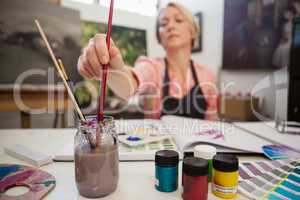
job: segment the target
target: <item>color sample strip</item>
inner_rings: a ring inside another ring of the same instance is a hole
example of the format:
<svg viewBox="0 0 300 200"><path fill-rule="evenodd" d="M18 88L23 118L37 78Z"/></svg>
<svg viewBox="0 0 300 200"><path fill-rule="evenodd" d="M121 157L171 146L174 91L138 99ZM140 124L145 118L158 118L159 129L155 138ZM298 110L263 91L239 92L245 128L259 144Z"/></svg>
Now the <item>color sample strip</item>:
<svg viewBox="0 0 300 200"><path fill-rule="evenodd" d="M279 196L279 195L274 193L270 193L267 197L268 200L282 200L286 199L283 197L283 198Z"/></svg>
<svg viewBox="0 0 300 200"><path fill-rule="evenodd" d="M240 167L239 170L239 176L243 179L250 179L251 177L245 170Z"/></svg>
<svg viewBox="0 0 300 200"><path fill-rule="evenodd" d="M275 169L271 171L271 173L278 177L283 178L285 178L288 174L283 172L283 171L276 169Z"/></svg>
<svg viewBox="0 0 300 200"><path fill-rule="evenodd" d="M257 169L254 165L255 164L249 163L244 163L244 165L255 175L259 175L263 173Z"/></svg>
<svg viewBox="0 0 300 200"><path fill-rule="evenodd" d="M266 191L258 189L256 190L252 193L252 194L259 199L260 199L264 196L265 192Z"/></svg>
<svg viewBox="0 0 300 200"><path fill-rule="evenodd" d="M263 182L265 181L259 179L258 177L253 177L255 178L252 178L248 181L250 181L257 186L261 188L262 186L266 184L266 182Z"/></svg>
<svg viewBox="0 0 300 200"><path fill-rule="evenodd" d="M260 176L266 180L266 181L271 182L272 182L273 179L274 181L274 177L268 174L269 173L265 173ZM278 181L279 181L279 180L278 179Z"/></svg>
<svg viewBox="0 0 300 200"><path fill-rule="evenodd" d="M299 164L297 161L291 161L293 162L289 163L295 167L300 166L300 162Z"/></svg>
<svg viewBox="0 0 300 200"><path fill-rule="evenodd" d="M263 150L265 154L266 155L271 159L273 160L286 158L288 157L284 155L283 152L279 151L278 149L274 149L274 148L267 146L265 146L264 145Z"/></svg>
<svg viewBox="0 0 300 200"><path fill-rule="evenodd" d="M264 195L264 190L262 190L258 188L252 183L247 180L240 182L239 187L239 191L243 193L245 195L251 199L262 199L262 198Z"/></svg>
<svg viewBox="0 0 300 200"><path fill-rule="evenodd" d="M270 163L272 164L277 168L281 167L283 165L278 161L276 160Z"/></svg>
<svg viewBox="0 0 300 200"><path fill-rule="evenodd" d="M300 195L297 195L289 191L287 191L287 190L280 187L278 187L273 191L276 192L281 195L288 198L293 199L293 200L300 199Z"/></svg>
<svg viewBox="0 0 300 200"><path fill-rule="evenodd" d="M300 175L300 169L299 168L295 168L293 172L299 175Z"/></svg>
<svg viewBox="0 0 300 200"><path fill-rule="evenodd" d="M258 166L259 165L266 171L270 171L273 169L265 162L258 162Z"/></svg>
<svg viewBox="0 0 300 200"><path fill-rule="evenodd" d="M299 158L300 156L300 151L297 150L286 145L282 145L275 144L271 145L266 145L262 147L264 154L268 157L273 160L282 159L295 158Z"/></svg>
<svg viewBox="0 0 300 200"><path fill-rule="evenodd" d="M298 186L288 181L284 181L280 184L283 186L291 189L292 190L300 193L300 186Z"/></svg>
<svg viewBox="0 0 300 200"><path fill-rule="evenodd" d="M289 174L291 175L288 175L287 179L288 179L294 182L299 183L300 183L300 177L295 176L294 174Z"/></svg>
<svg viewBox="0 0 300 200"><path fill-rule="evenodd" d="M286 172L290 172L294 169L288 166L289 165L285 165L281 167L282 170Z"/></svg>
<svg viewBox="0 0 300 200"><path fill-rule="evenodd" d="M257 189L255 188L257 187L253 186L246 181L242 181L239 185L239 187L243 188L243 189L249 193L251 193L255 191Z"/></svg>

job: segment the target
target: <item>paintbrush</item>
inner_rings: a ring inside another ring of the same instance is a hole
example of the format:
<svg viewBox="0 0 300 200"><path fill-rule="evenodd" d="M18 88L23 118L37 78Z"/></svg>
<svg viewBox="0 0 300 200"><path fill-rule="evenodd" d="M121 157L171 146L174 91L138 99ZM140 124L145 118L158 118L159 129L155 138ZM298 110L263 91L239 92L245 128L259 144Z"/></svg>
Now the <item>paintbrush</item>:
<svg viewBox="0 0 300 200"><path fill-rule="evenodd" d="M100 94L98 102L98 111L97 118L98 122L102 122L104 119L104 109L106 93L106 88L107 76L108 72L109 64L107 64L103 66L102 73L102 81L100 90ZM110 38L112 26L113 8L114 4L114 0L111 0L110 3L109 15L108 24L108 30L106 36L106 42L108 50L109 52L110 46Z"/></svg>
<svg viewBox="0 0 300 200"><path fill-rule="evenodd" d="M71 89L70 88L67 82L61 69L60 68L56 58L45 34L43 30L38 21L39 20L35 20L35 22L42 37L45 43L50 55L55 66L59 74L63 81L63 83L74 106L82 121L85 121L85 118L82 113L76 101Z"/></svg>
<svg viewBox="0 0 300 200"><path fill-rule="evenodd" d="M66 72L64 65L61 59L58 59L58 62L61 70L64 77L64 78L68 84L73 94L75 94L75 91L74 83L69 77ZM95 142L93 141L91 133L87 132L88 131L83 131L83 133L87 136L86 138L88 141L91 147L91 148L95 148L96 146ZM77 95L74 95L76 101L78 104L78 100L76 96ZM78 113L77 116L78 117L79 117Z"/></svg>
<svg viewBox="0 0 300 200"><path fill-rule="evenodd" d="M64 65L61 59L58 59L59 66L61 70L64 77L64 78L68 84L71 90L74 95L75 99L77 103L79 102L78 99L75 94L75 90L74 83L69 77L66 72ZM78 116L79 118L79 115Z"/></svg>
<svg viewBox="0 0 300 200"><path fill-rule="evenodd" d="M64 65L61 59L59 58L58 60L59 66L62 72L64 77L68 84L70 88L73 93L74 94L75 94L75 90L74 83L69 77L66 72ZM76 98L76 95L75 98L78 103L78 100Z"/></svg>
<svg viewBox="0 0 300 200"><path fill-rule="evenodd" d="M44 32L37 19L35 22L42 37L45 43L53 62L59 74L63 81L63 83L74 106L78 114L81 121L83 122L87 122L79 107L77 102L72 91L67 82L66 77L67 74L63 72L58 63L57 59L56 59L52 49ZM91 148L95 148L95 146L92 137L90 133L84 132L91 147Z"/></svg>

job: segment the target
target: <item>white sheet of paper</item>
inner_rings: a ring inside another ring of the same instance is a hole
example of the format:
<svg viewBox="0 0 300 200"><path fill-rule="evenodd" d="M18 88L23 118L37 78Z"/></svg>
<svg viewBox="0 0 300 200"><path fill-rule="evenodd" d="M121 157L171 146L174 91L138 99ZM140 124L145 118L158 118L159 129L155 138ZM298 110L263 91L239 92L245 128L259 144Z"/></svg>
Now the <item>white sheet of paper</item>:
<svg viewBox="0 0 300 200"><path fill-rule="evenodd" d="M173 116L162 116L162 121L167 124L167 127L169 127L171 133L175 133L175 139L178 143L179 149L182 151L186 149L186 148L190 148L198 143L205 143L219 146L224 147L231 149L241 150L247 152L262 153L262 145L272 144L271 142L256 136L247 132L236 127L232 124L218 121L210 121L195 119ZM201 134L206 132L211 132L211 134Z"/></svg>
<svg viewBox="0 0 300 200"><path fill-rule="evenodd" d="M278 132L275 128L275 122L264 122L266 123L260 122L235 122L234 124L235 126L248 131L259 137L274 143L287 145L294 148L298 150L300 150L300 135L291 134L283 133Z"/></svg>

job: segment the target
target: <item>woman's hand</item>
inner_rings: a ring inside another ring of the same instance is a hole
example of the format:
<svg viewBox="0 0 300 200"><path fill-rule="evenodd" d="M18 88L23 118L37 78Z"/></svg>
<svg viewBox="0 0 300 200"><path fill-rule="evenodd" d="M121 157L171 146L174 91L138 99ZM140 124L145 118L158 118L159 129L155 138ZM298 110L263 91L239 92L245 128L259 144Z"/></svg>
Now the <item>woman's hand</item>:
<svg viewBox="0 0 300 200"><path fill-rule="evenodd" d="M95 79L100 80L102 76L102 69L104 64L109 64L108 79L108 84L113 91L119 96L124 99L128 99L134 94L137 89L137 81L134 77L132 73L131 67L125 65L119 50L111 39L111 45L109 51L106 42L106 35L102 34L97 34L92 38L91 38L87 47L83 49L83 54L79 57L78 62L78 70L81 75L89 79Z"/></svg>
<svg viewBox="0 0 300 200"><path fill-rule="evenodd" d="M91 38L88 45L84 49L82 54L79 58L77 67L80 74L85 77L89 79L101 79L103 65L109 64L110 68L109 69L114 71L117 70L122 70L124 67L124 63L122 57L118 48L117 48L112 39L111 41L109 51L106 42L106 34L97 34L92 38Z"/></svg>

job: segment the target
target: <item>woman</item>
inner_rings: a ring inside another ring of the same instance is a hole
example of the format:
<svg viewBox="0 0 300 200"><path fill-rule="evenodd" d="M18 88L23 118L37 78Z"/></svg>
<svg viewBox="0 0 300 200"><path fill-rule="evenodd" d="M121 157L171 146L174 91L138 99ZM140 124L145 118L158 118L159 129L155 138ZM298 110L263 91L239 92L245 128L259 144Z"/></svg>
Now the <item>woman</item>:
<svg viewBox="0 0 300 200"><path fill-rule="evenodd" d="M150 108L145 114L154 118L158 118L162 115L167 114L172 114L189 117L211 120L215 120L217 117L216 107L217 91L213 74L206 68L191 60L191 51L195 41L198 36L199 28L191 12L180 5L176 3L169 3L166 7L162 9L158 15L157 20L156 34L159 42L167 52L165 58L150 58L142 56L136 61L134 68L125 65L119 50L112 40L109 52L105 42L105 35L97 34L92 38L80 57L78 63L78 71L84 76L91 79L99 79L101 76L102 65L109 63L110 66L108 78L108 84L115 93L122 98L127 99L137 93L151 96Z"/></svg>

